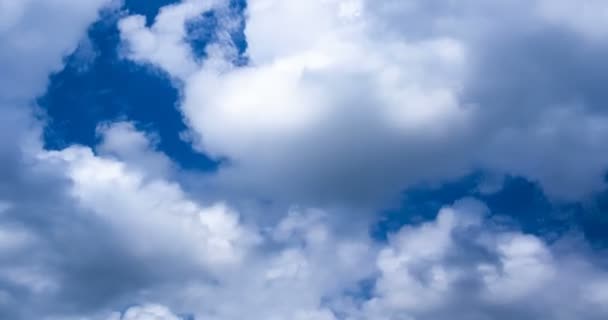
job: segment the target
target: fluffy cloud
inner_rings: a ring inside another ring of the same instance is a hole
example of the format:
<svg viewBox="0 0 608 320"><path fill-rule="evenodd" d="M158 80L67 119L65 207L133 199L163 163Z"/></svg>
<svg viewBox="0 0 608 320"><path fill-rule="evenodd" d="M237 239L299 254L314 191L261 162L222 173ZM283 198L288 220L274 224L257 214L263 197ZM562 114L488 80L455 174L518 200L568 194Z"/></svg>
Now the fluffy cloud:
<svg viewBox="0 0 608 320"><path fill-rule="evenodd" d="M4 205L0 217L0 268L1 316L13 319L26 319L34 317L61 318L98 312L105 304L137 300L140 295L138 291L154 285L163 286L168 282L176 285L177 278L212 281L225 270L241 265L242 261L259 242L256 231L241 223L237 214L227 206L221 203L204 206L190 199L176 184L142 172L141 167L129 165L114 158L97 156L88 148L74 146L61 151L40 150L35 154L25 152L18 156L17 172L5 172L1 190ZM122 141L126 141L135 132L129 132ZM106 147L112 143L101 143Z"/></svg>
<svg viewBox="0 0 608 320"><path fill-rule="evenodd" d="M604 317L608 274L589 256L571 253L576 242L563 238L561 243L549 244L542 239L504 226L489 218L485 207L480 203L469 199L441 209L434 221L404 227L389 237L389 243L370 245L364 237L347 240L338 238L320 211L292 212L268 234L283 248L265 253L263 260L255 258L215 286L192 283L180 293L187 297L171 302L182 310L189 310L199 319L241 319L246 316L252 319L312 319L316 320L351 319L448 319L453 317L471 319L510 319L515 315L520 319L600 319ZM144 307L131 308L125 315L156 315L160 319L175 319L164 307ZM372 284L364 289L359 286L366 280Z"/></svg>
<svg viewBox="0 0 608 320"><path fill-rule="evenodd" d="M98 126L97 131L98 135L101 139L101 143L96 147L96 151L100 154L110 158L118 159L130 166L134 169L145 174L163 178L169 177L174 170L173 165L168 157L161 153L155 152L156 144L159 139L156 136L136 130L134 124L129 122L118 122L109 124L108 123Z"/></svg>
<svg viewBox="0 0 608 320"><path fill-rule="evenodd" d="M584 17L564 15L569 2L467 1L458 4L441 1L384 1L380 3L357 0L307 1L296 2L248 1L246 28L248 66L235 66L235 49L227 38L208 45L206 60L194 59L185 32L186 14L172 20L175 13L190 9L193 17L221 7L225 4L195 7L188 1L165 8L150 29L145 26L141 17L131 16L121 21L121 33L133 60L158 66L182 82L184 96L181 109L205 152L231 159L218 175L219 184L249 194L253 190L275 197L281 195L290 201L314 203L368 201L386 198L415 183L443 181L478 170L523 176L542 185L547 194L559 199L575 200L603 189L608 156L601 143L608 135L607 115L602 111L603 93L593 88L603 81L601 73L592 70L606 66L598 57L605 55L606 41L594 35L601 27L581 25L581 21L600 21L606 5L592 1L585 4ZM230 33L235 23L218 22L218 34ZM581 78L574 80L561 71L572 70ZM566 49L584 47L580 52ZM154 51L145 43L155 43Z"/></svg>
<svg viewBox="0 0 608 320"><path fill-rule="evenodd" d="M189 47L185 46L183 40L186 36L186 22L195 19L202 13L217 7L223 1L207 0L187 0L180 4L170 5L162 8L151 29L146 28L146 18L142 16L131 16L124 19L119 23L123 38L133 39L129 44L131 54L130 58L140 61L146 61L152 64L161 66L171 75L178 78L184 78L190 75L196 68L194 56Z"/></svg>
<svg viewBox="0 0 608 320"><path fill-rule="evenodd" d="M19 300L31 303L30 313L12 316L25 318L40 314L51 320L85 317L89 319L151 320L202 319L300 319L304 320L367 319L446 319L455 315L475 319L499 319L516 315L522 319L550 318L559 319L601 319L605 314L608 275L577 242L564 239L559 243L549 244L542 239L502 225L488 217L486 207L471 199L441 209L434 221L406 226L390 236L387 243L380 243L370 237L364 228L344 230L344 220L337 219L330 209L293 208L277 223L258 230L238 219L237 214L224 206L204 206L192 201L178 185L153 175L148 177L141 168L114 157L97 155L85 147L72 147L61 151L42 151L35 160L38 171L52 178L59 171L66 181L54 185L67 194L36 199L34 208L26 208L27 200L5 205L3 223L12 221L24 227L10 226L9 241L3 241L0 249L4 260L0 273L4 288L20 288L3 292L1 303L12 309L16 292L28 292ZM119 123L105 131L125 134L124 141L142 142L129 137L144 135L128 130L129 124ZM134 305L123 312L108 314L115 306ZM45 205L57 208L50 215L38 213ZM31 219L46 219L38 229ZM113 145L102 141L101 146Z"/></svg>
<svg viewBox="0 0 608 320"><path fill-rule="evenodd" d="M160 180L145 181L147 176L126 170L123 163L96 157L89 149L74 147L41 155L44 160L56 163L72 182L71 194L82 208L94 212L125 236L124 243L135 245L133 255L155 257L167 249L173 255L196 259L206 264L223 266L238 261L243 253L243 248L256 242L256 234L242 228L239 223L238 216L223 204L218 204L207 208L203 208L186 198L179 186Z"/></svg>
<svg viewBox="0 0 608 320"><path fill-rule="evenodd" d="M483 217L484 210L478 203L467 201L442 209L435 221L415 227L405 227L391 238L388 246L380 251L377 262L381 274L376 283L375 297L363 304L367 318L388 319L398 318L409 319L445 319L455 316L470 319L508 319L515 315L522 319L551 318L556 319L567 319L580 318L599 319L604 312L594 300L589 298L591 283L587 282L589 278L605 279L606 273L597 269L580 258L567 255L556 246L549 245L540 238L502 227Z"/></svg>
<svg viewBox="0 0 608 320"><path fill-rule="evenodd" d="M226 166L210 176L219 201L211 201L180 184L169 157L155 150L155 135L138 131L129 121L99 125L100 143L95 147L71 146L63 150L44 150L40 137L41 127L27 107L44 88L48 74L61 67L62 57L73 50L105 1L0 1L0 67L0 81L0 319L209 320L252 320L473 319L604 319L608 313L608 276L600 254L572 235L551 242L491 218L485 205L469 198L443 208L432 221L406 225L382 242L369 236L369 215L359 218L355 214L413 184L454 178L475 170L521 175L540 183L548 194L573 199L601 189L608 156L602 144L608 133L602 88L605 46L601 28L605 5L598 1L584 1L584 10L570 15L570 2L526 1L405 1L323 0L290 2L270 0L249 0L246 27L248 65L239 67L231 35L243 19L224 1L189 0L163 8L150 28L139 15L127 17L118 24L130 59L163 68L182 90L181 109L202 150L228 159ZM187 24L211 9L218 13L215 41L207 46L205 58L196 57L187 41ZM265 206L233 206L238 192L250 199L266 198L290 209L268 220Z"/></svg>

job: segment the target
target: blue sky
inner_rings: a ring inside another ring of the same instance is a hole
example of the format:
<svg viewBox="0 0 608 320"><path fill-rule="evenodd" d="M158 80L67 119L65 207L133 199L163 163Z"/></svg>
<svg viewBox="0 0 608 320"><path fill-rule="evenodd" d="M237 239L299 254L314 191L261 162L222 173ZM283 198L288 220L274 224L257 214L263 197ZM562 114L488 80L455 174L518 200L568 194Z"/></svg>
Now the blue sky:
<svg viewBox="0 0 608 320"><path fill-rule="evenodd" d="M202 154L193 151L189 144L180 139L179 133L187 129L175 104L179 93L162 73L120 59L119 52L120 39L116 24L118 16L106 12L107 18L93 24L88 31L88 41L84 50L92 50L94 56L82 62L78 51L66 58L66 67L58 73L51 76L49 90L39 99L39 103L50 119L45 131L45 143L52 148L61 148L74 143L94 146L98 140L96 129L99 123L125 119L136 122L141 129L154 132L159 135L159 148L168 154L185 168L212 169L216 163ZM125 3L125 10L135 13L144 14L152 20L159 8L172 2L165 1L144 5L136 1Z"/></svg>
<svg viewBox="0 0 608 320"><path fill-rule="evenodd" d="M412 319L604 319L608 314L607 216L608 116L604 91L608 25L602 15L608 8L602 1L470 1L457 4L449 1L345 0L282 1L274 0L91 1L86 3L33 1L16 4L0 1L0 64L0 122L2 129L0 149L0 319L173 320L292 319L305 320Z"/></svg>

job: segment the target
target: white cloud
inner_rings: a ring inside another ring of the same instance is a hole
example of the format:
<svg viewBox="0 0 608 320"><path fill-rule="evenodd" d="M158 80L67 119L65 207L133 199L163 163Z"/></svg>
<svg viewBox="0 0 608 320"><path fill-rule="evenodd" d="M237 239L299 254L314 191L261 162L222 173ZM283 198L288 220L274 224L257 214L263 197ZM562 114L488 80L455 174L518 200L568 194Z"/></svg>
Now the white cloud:
<svg viewBox="0 0 608 320"><path fill-rule="evenodd" d="M179 4L163 7L156 18L152 28L146 28L146 17L139 15L130 16L120 20L119 27L122 38L133 40L128 42L128 57L136 61L154 64L167 71L170 75L179 79L184 79L197 70L198 66L188 45L185 41L186 35L186 22L199 17L202 14L218 6L223 1L209 0L187 0Z"/></svg>
<svg viewBox="0 0 608 320"><path fill-rule="evenodd" d="M380 273L374 292L374 297L364 304L363 318L446 319L454 317L481 319L508 319L514 314L523 319L547 318L558 319L589 318L598 319L606 312L595 307L596 302L583 295L596 280L604 278L607 273L590 265L581 265L569 258L562 257L560 253L538 237L499 227L484 217L482 208L469 201L440 210L437 220L414 227L405 227L391 238L388 246L381 250L377 260Z"/></svg>
<svg viewBox="0 0 608 320"><path fill-rule="evenodd" d="M208 207L202 207L187 198L178 185L158 179L147 180L145 175L136 171L129 171L124 163L114 160L95 156L89 148L71 147L65 150L45 152L39 156L46 161L56 162L58 166L72 180L71 194L84 209L93 211L117 230L117 236L132 247L133 255L154 257L165 251L169 256L185 257L215 268L238 262L246 252L246 248L257 243L256 234L240 225L238 215L223 204L218 204Z"/></svg>
<svg viewBox="0 0 608 320"><path fill-rule="evenodd" d="M234 49L228 41L208 45L208 58L201 63L195 62L184 34L184 22L202 12L200 8L171 21L171 12L187 12L192 5L188 2L171 6L157 17L158 22L149 29L141 22L131 29L138 17L129 17L122 21L122 38L131 47L130 56L136 61L156 65L184 82L182 110L191 129L198 134L201 147L210 154L228 157L232 165L223 167L217 177L219 185L247 194L254 192L290 201L309 203L372 201L389 197L413 184L448 180L477 170L524 176L540 184L549 195L561 199L579 199L604 188L603 173L608 167L608 155L600 145L608 136L606 114L589 112L597 102L589 91L573 89L569 97L559 102L535 97L545 90L549 96L564 93L554 90L552 82L538 82L539 90L522 87L516 72L533 72L516 59L512 68L502 68L499 54L511 52L512 59L537 54L523 44L513 43L512 47L493 49L493 39L525 39L556 24L563 30L580 30L561 20L556 22L545 13L546 2L499 1L495 3L472 1L457 5L435 1L391 1L379 4L366 1L321 0L292 2L265 0L249 0L245 32L249 66L233 67ZM139 45L149 37L155 38L156 47L173 46L162 59ZM179 30L167 42L160 37L161 29ZM488 62L495 66L497 74L485 74ZM551 80L570 87L567 77ZM603 12L607 7L595 1L596 11ZM566 40L547 35L545 42ZM179 61L179 69L165 60ZM580 44L594 46L581 37ZM539 54L549 56L553 53L547 49ZM486 84L485 77L495 78ZM514 103L503 97L507 93ZM187 52L173 55L170 51Z"/></svg>
<svg viewBox="0 0 608 320"><path fill-rule="evenodd" d="M241 319L245 317L253 319L334 319L334 312L328 307L323 305L325 299L333 299L340 296L344 290L355 290L358 281L372 275L373 269L374 245L364 232L349 236L339 234L334 226L328 224L327 215L317 210L294 210L280 222L265 233L265 250L256 252L237 269L224 274L217 285L191 283L185 291L182 298L175 298L180 306L186 301L190 308L183 307L203 319Z"/></svg>
<svg viewBox="0 0 608 320"><path fill-rule="evenodd" d="M116 122L99 125L97 129L98 136L101 138L101 142L95 148L97 152L104 156L117 158L133 169L137 170L141 173L155 177L167 178L174 169L171 161L165 154L154 151L159 138L153 135L136 130L134 124L129 122Z"/></svg>
<svg viewBox="0 0 608 320"><path fill-rule="evenodd" d="M258 253L233 271L227 271L216 285L192 282L187 286L155 296L161 303L186 314L192 314L200 319L234 320L246 317L250 319L352 319L449 319L453 317L479 319L511 319L514 314L520 319L600 319L607 310L598 306L606 302L606 272L593 263L593 257L563 252L539 238L499 224L488 217L486 207L473 200L465 200L441 209L436 219L422 224L406 226L390 237L387 244L372 244L363 236L352 238L340 236L319 210L305 212L293 211L267 235L276 241L275 248ZM365 292L358 291L358 285L365 279L372 281L372 286ZM171 313L159 313L172 320Z"/></svg>

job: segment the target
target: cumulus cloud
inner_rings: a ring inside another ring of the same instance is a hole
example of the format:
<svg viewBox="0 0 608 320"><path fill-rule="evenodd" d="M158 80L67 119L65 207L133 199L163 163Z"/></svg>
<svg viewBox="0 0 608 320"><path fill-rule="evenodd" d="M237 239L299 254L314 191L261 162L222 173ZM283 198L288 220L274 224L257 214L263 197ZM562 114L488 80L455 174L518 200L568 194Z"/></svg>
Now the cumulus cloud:
<svg viewBox="0 0 608 320"><path fill-rule="evenodd" d="M468 198L440 210L435 220L405 227L389 237L388 243L372 245L363 237L348 240L337 238L320 211L292 212L268 234L284 248L267 254L262 261L255 257L237 272L214 286L191 283L181 294L187 297L173 303L190 311L199 319L315 319L448 319L456 317L470 319L511 319L514 315L521 319L600 319L604 317L608 274L589 256L573 253L557 244L549 244L540 238L500 224L490 218L484 205ZM165 308L155 307L146 313L147 306L132 308L127 314L163 314L158 319L175 319ZM363 290L360 286L365 281L372 283ZM566 240L570 246L579 245Z"/></svg>
<svg viewBox="0 0 608 320"><path fill-rule="evenodd" d="M152 134L143 132L136 129L134 124L130 122L116 122L102 124L97 127L98 136L102 140L95 148L98 153L104 156L120 160L132 168L144 174L159 177L169 177L174 169L171 161L165 154L154 151L159 138Z"/></svg>
<svg viewBox="0 0 608 320"><path fill-rule="evenodd" d="M138 130L131 121L99 124L99 144L46 151L40 136L42 124L27 106L42 92L50 73L61 68L63 56L74 50L106 1L0 1L0 89L0 319L159 320L234 320L493 319L603 320L608 313L608 276L602 254L587 247L584 241L569 235L550 242L493 218L483 203L468 198L443 207L433 220L405 225L382 241L369 235L369 217L359 219L353 212L367 211L411 185L456 178L475 170L488 170L498 181L503 174L521 175L541 184L548 195L575 200L604 187L603 175L608 159L603 143L608 133L603 93L605 43L602 28L606 5L599 1L584 1L584 10L572 14L569 1L413 1L319 0L305 1L249 0L246 15L247 64L242 67L231 36L244 18L225 1L186 0L162 8L150 27L141 16L127 16L118 23L127 58L165 70L182 91L181 110L202 151L228 159L219 172L207 175L219 201L211 201L180 184L170 159L155 148L156 136ZM195 55L188 42L187 23L216 11L216 35L202 58ZM265 208L234 205L240 197L269 200L274 211L289 208L269 220Z"/></svg>
<svg viewBox="0 0 608 320"><path fill-rule="evenodd" d="M119 25L122 37L133 40L128 43L129 55L132 59L160 66L172 76L182 78L189 76L196 68L194 56L189 47L184 45L184 39L186 35L186 22L197 18L202 13L217 7L223 1L207 0L187 0L182 3L163 7L156 18L154 24L149 30L146 26L146 17L138 15L127 17L121 20Z"/></svg>
<svg viewBox="0 0 608 320"><path fill-rule="evenodd" d="M223 203L202 205L191 199L176 183L166 180L155 174L148 174L140 167L123 162L112 156L99 156L87 147L73 146L62 151L50 151L33 148L18 154L6 154L18 158L12 173L2 171L5 177L1 185L3 208L0 218L0 316L14 319L44 318L53 319L102 315L115 305L144 301L147 291L162 292L162 286L170 286L173 292L191 281L213 283L235 268L242 266L243 261L261 241L254 226L242 224L238 214ZM129 124L116 124L116 129L125 134L124 138L110 137L123 142L144 134L122 129L129 128ZM115 142L101 142L104 150ZM154 155L152 149L139 150Z"/></svg>
<svg viewBox="0 0 608 320"><path fill-rule="evenodd" d="M21 292L20 301L30 301L32 308L29 313L8 315L23 319L40 314L52 319L171 320L182 319L287 319L317 320L354 319L445 319L455 316L477 319L506 319L516 315L522 319L600 319L604 317L608 276L591 254L564 239L565 245L549 244L541 238L504 226L488 217L488 208L475 200L464 200L440 210L435 220L403 227L384 243L372 239L365 229L342 231L344 220L336 220L331 209L310 209L294 207L275 224L260 230L239 220L236 213L221 205L207 207L194 202L175 184L157 177L144 178L142 171L116 158L97 155L85 147L72 147L61 151L43 151L34 159L49 178L61 173L63 182L54 187L67 193L44 198L35 197L34 208L27 208L28 199L6 206L2 223L10 227L10 241L3 241L0 247L3 259L0 277L3 281L3 303L7 310L19 310L16 293ZM46 206L57 208L50 215L40 210ZM30 219L46 219L37 227ZM11 220L25 228L7 225ZM121 305L131 307L112 313ZM125 131L126 139L136 132Z"/></svg>
<svg viewBox="0 0 608 320"><path fill-rule="evenodd" d="M592 88L603 81L599 72L592 71L606 64L594 58L605 55L606 42L596 35L606 5L589 0L582 15L565 15L569 2L525 1L466 1L458 4L444 1L385 1L381 3L359 0L305 1L294 3L254 0L247 3L246 34L248 66L235 66L235 50L230 41L220 41L207 45L207 60L194 59L185 35L186 14L172 20L174 13L190 9L194 16L222 7L220 2L194 8L191 0L161 10L153 27L145 27L142 17L132 16L121 21L121 34L129 49L128 56L135 61L155 65L181 80L184 95L181 108L202 149L211 154L229 158L231 165L223 167L218 176L219 184L249 194L252 190L274 196L281 195L290 201L343 202L384 200L409 186L420 183L443 181L477 171L523 176L541 185L547 194L557 199L576 200L603 189L608 157L601 143L607 136L608 121L602 109L603 93ZM218 23L219 34L229 32L231 24ZM575 80L560 71L572 70L582 78ZM179 63L179 72L161 51ZM143 42L156 43L152 52ZM575 52L568 48L586 48ZM189 54L171 54L172 50ZM170 42L162 39L171 34Z"/></svg>
<svg viewBox="0 0 608 320"><path fill-rule="evenodd" d="M516 317L524 319L548 318L557 319L570 319L579 317L595 319L603 313L592 300L585 298L590 284L575 278L575 274L591 274L599 279L606 277L605 273L569 257L563 257L560 252L537 237L514 230L504 229L484 218L485 209L479 204L468 200L441 210L435 221L415 227L406 227L390 238L388 246L380 251L377 262L381 274L376 283L375 292L376 296L364 304L366 315L371 318L446 319L455 316L470 319L499 319ZM567 305L560 305L560 301L569 301ZM572 294L577 298L570 300ZM588 314L582 310L591 310Z"/></svg>
<svg viewBox="0 0 608 320"><path fill-rule="evenodd" d="M178 250L170 254L196 259L207 264L227 264L237 261L243 253L243 247L255 243L255 234L239 226L238 216L223 204L218 204L208 208L203 208L186 198L178 186L161 180L144 181L145 177L137 173L126 170L123 163L96 157L89 149L73 147L64 150L40 155L45 160L58 164L70 179L73 184L70 193L82 207L99 215L111 225L119 229L119 233L125 236L124 242L135 245L133 255L157 257L164 250Z"/></svg>

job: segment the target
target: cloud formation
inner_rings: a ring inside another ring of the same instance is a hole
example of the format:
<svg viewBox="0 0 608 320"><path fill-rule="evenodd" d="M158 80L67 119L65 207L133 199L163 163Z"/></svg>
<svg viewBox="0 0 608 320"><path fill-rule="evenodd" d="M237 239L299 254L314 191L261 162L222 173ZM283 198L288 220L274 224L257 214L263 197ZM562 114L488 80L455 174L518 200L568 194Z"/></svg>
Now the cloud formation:
<svg viewBox="0 0 608 320"><path fill-rule="evenodd" d="M216 286L190 285L186 295L194 301L205 301L195 314L202 319L315 319L448 319L454 316L469 319L510 319L515 316L521 319L600 319L604 316L608 275L587 257L570 253L573 242L550 245L539 238L513 229L505 229L486 217L487 210L482 204L472 200L466 200L442 209L434 221L403 228L391 236L388 243L371 247L362 239L345 241L334 238L318 212L292 213L275 229L273 239L286 247L260 261L258 257ZM360 283L372 278L372 285L361 293ZM137 314L142 310L138 307L126 312L123 319L130 319L128 314ZM159 319L173 319L171 315L163 315ZM291 240L284 243L287 234Z"/></svg>
<svg viewBox="0 0 608 320"><path fill-rule="evenodd" d="M129 16L120 22L121 33L132 60L156 66L183 83L182 111L203 151L232 160L222 169L218 176L219 183L247 193L258 191L274 197L281 195L291 201L313 203L386 200L406 187L421 183L446 181L476 171L522 176L540 184L548 195L559 200L578 200L603 189L608 157L603 144L608 134L603 91L595 88L603 79L601 56L606 54L606 44L598 35L605 6L594 1L585 2L583 16L565 15L570 1L553 2L541 1L511 1L450 3L443 1L384 1L380 3L359 0L305 1L294 3L249 0L245 27L247 66L235 65L237 51L229 36L240 17L226 9L226 2L187 1L164 8L149 29L141 16ZM207 59L194 59L185 28L189 20L211 10L228 11L218 23L218 40L206 46Z"/></svg>
<svg viewBox="0 0 608 320"><path fill-rule="evenodd" d="M402 225L383 240L370 235L370 224L378 221L377 210L415 184L445 182L478 171L524 177L539 184L552 199L576 201L602 190L608 161L605 80L605 18L608 5L599 0L578 1L576 11L572 1L468 0L457 3L443 0L417 1L317 0L303 1L249 0L245 14L224 0L185 0L163 7L150 26L142 16L124 14L116 1L0 1L0 70L0 156L0 319L149 320L373 320L512 319L600 320L608 316L608 273L604 254L589 247L575 232L550 240L503 221L481 202L469 198L444 205L431 220ZM202 176L183 171L157 148L157 137L128 120L97 124L98 143L90 146L73 145L61 150L46 150L41 133L46 120L36 116L35 100L44 90L50 73L61 69L63 59L81 43L87 28L108 5L125 16L118 22L125 58L163 70L181 92L180 108L197 149L226 160L218 171ZM214 35L200 57L189 42L188 23L209 18L212 11ZM233 39L243 26L247 44L243 58ZM206 189L189 186L186 182L199 179Z"/></svg>

